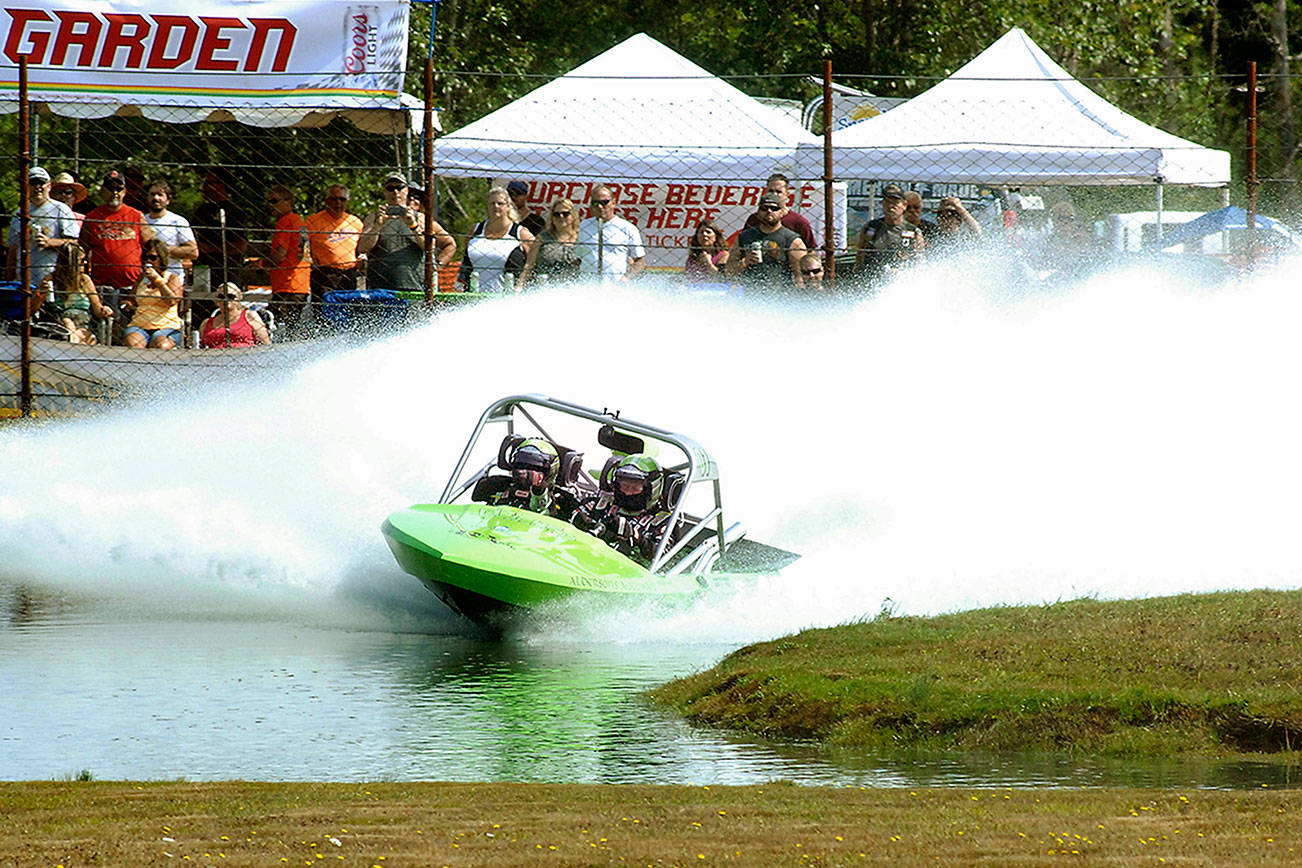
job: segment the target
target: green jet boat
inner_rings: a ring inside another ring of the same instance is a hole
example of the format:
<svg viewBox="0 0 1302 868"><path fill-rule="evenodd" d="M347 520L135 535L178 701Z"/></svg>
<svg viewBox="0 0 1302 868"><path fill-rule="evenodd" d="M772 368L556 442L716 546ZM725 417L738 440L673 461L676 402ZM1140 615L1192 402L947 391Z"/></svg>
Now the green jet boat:
<svg viewBox="0 0 1302 868"><path fill-rule="evenodd" d="M400 567L420 580L455 612L496 630L522 615L565 600L620 608L647 602L686 600L700 593L720 576L747 573L775 573L798 556L747 539L741 526L724 522L717 464L698 443L682 435L620 417L618 412L592 409L535 394L504 397L484 411L438 502L401 509L387 517L381 530ZM676 532L663 534L648 555L627 554L563 518L502 503L499 494L508 486L511 451L530 438L543 438L555 449L560 469L554 484L579 501L594 502L610 489L610 471L625 455L654 455L664 474L658 507ZM597 476L582 466L586 450L610 456Z"/></svg>

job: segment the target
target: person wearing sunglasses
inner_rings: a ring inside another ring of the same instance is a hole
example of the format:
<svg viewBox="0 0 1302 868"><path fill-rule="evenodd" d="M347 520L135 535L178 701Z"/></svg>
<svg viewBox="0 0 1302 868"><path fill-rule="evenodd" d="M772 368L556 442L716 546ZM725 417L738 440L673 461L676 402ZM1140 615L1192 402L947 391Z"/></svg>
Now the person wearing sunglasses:
<svg viewBox="0 0 1302 868"><path fill-rule="evenodd" d="M616 198L614 190L606 183L593 186L590 198L591 216L583 220L578 227L578 239L576 247L581 260L580 272L584 278L623 282L635 278L645 267L646 252L641 234L637 227L629 221L616 215Z"/></svg>
<svg viewBox="0 0 1302 868"><path fill-rule="evenodd" d="M799 235L807 250L812 250L819 247L812 226L808 220L789 206L793 198L789 180L785 174L774 173L767 179L764 193L771 193L779 196L783 205L780 219L783 226L795 232ZM747 219L743 228L755 226L759 223L757 214L752 214Z"/></svg>
<svg viewBox="0 0 1302 868"><path fill-rule="evenodd" d="M357 247L358 254L367 254L367 284L368 288L415 292L423 290L425 273L424 262L425 231L428 225L434 232L434 252L437 265L446 265L456 254L456 240L436 221L431 221L412 203L405 175L392 171L384 178L382 186L383 205L365 218Z"/></svg>
<svg viewBox="0 0 1302 868"><path fill-rule="evenodd" d="M578 277L581 262L576 250L579 221L576 207L570 198L559 198L548 209L546 221L528 255L522 280L523 285L553 282L572 281Z"/></svg>
<svg viewBox="0 0 1302 868"><path fill-rule="evenodd" d="M32 167L28 176L29 198L29 277L31 286L36 286L55 268L59 249L66 245L75 243L78 235L76 216L68 205L50 197L50 176L44 168ZM7 272L14 281L18 279L18 252L21 246L20 238L21 224L19 216L15 215L8 228L6 258Z"/></svg>
<svg viewBox="0 0 1302 868"><path fill-rule="evenodd" d="M762 291L780 291L803 286L803 277L800 273L799 262L808 250L796 232L782 225L781 217L785 204L777 193L765 193L760 198L756 213L757 221L755 225L744 229L739 233L730 252L725 271L745 288Z"/></svg>
<svg viewBox="0 0 1302 868"><path fill-rule="evenodd" d="M934 238L928 240L928 245L937 250L946 250L974 242L982 236L981 226L963 205L958 197L952 196L941 199L937 208L937 229Z"/></svg>
<svg viewBox="0 0 1302 868"><path fill-rule="evenodd" d="M263 262L268 271L271 291L270 309L282 334L293 329L302 317L310 297L310 266L303 218L295 212L295 191L284 185L274 185L266 188L265 203L268 214L275 221L268 250Z"/></svg>
<svg viewBox="0 0 1302 868"><path fill-rule="evenodd" d="M804 289L808 291L820 291L824 289L823 277L825 273L823 255L818 252L808 252L799 260L799 267Z"/></svg>
<svg viewBox="0 0 1302 868"><path fill-rule="evenodd" d="M309 283L312 300L319 305L322 301L326 292L355 290L357 285L357 245L362 229L362 220L347 211L351 191L347 186L335 184L327 187L324 194L324 209L306 218L305 225L312 261Z"/></svg>
<svg viewBox="0 0 1302 868"><path fill-rule="evenodd" d="M881 199L883 216L869 221L864 226L857 237L854 273L877 278L910 261L921 253L925 244L922 233L904 218L907 202L903 191L897 184L888 184L882 189Z"/></svg>
<svg viewBox="0 0 1302 868"><path fill-rule="evenodd" d="M271 338L263 318L257 313L247 308L242 302L242 293L239 287L231 282L219 287L215 294L217 306L213 313L199 325L200 346L204 348L242 348L271 343Z"/></svg>
<svg viewBox="0 0 1302 868"><path fill-rule="evenodd" d="M162 239L154 238L146 242L142 247L140 275L131 290L136 305L134 314L124 331L123 339L126 346L134 348L172 349L182 345L182 323L178 310L183 294L183 283L176 274L168 270L168 246Z"/></svg>

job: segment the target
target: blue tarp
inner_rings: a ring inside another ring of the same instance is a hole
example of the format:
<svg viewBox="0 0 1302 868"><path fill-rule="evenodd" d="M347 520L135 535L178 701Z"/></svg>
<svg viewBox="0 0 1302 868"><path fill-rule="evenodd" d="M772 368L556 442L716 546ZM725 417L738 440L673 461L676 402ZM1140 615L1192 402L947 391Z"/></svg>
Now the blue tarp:
<svg viewBox="0 0 1302 868"><path fill-rule="evenodd" d="M1239 206L1230 206L1205 214L1165 234L1161 239L1149 243L1148 247L1164 249L1179 244L1199 239L1218 232L1247 229L1247 211ZM1296 243L1290 230L1286 224L1267 216L1256 214L1255 225L1258 230L1277 233Z"/></svg>

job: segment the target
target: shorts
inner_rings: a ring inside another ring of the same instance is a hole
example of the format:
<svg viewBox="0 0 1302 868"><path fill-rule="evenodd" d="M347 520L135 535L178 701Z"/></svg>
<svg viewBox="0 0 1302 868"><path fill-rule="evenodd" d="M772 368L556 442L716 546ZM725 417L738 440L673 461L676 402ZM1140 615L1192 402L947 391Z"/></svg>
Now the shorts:
<svg viewBox="0 0 1302 868"><path fill-rule="evenodd" d="M166 337L171 339L178 347L182 346L183 340L182 333L178 330L170 328L164 328L152 330L147 330L139 327L129 326L123 332L124 338L126 334L137 333L145 337L147 344L152 343L156 337Z"/></svg>
<svg viewBox="0 0 1302 868"><path fill-rule="evenodd" d="M68 319L78 328L89 328L91 324L91 315L88 309L71 309L63 311L62 316Z"/></svg>

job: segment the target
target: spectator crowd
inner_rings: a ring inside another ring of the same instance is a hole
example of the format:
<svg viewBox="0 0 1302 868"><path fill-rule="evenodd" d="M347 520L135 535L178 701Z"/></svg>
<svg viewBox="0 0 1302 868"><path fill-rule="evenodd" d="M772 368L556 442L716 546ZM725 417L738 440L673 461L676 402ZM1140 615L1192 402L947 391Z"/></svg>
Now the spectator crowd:
<svg viewBox="0 0 1302 868"><path fill-rule="evenodd" d="M320 209L300 216L296 190L280 183L265 188L267 242L251 246L248 231L254 223L232 197L236 178L220 166L205 171L193 223L171 209L174 192L167 179L146 180L138 171L111 169L100 178L95 197L70 174L35 166L29 172L28 278L42 317L61 326L70 341L160 349L182 346L242 347L271 342L273 333L294 336L310 321L309 312L335 298L365 295L365 289L402 293L424 292L426 239L431 237L436 267L455 266L457 290L480 293L510 293L563 281L630 282L645 271L647 254L640 228L618 213L618 188L601 182L589 185L586 203L560 197L535 212L529 205L530 186L521 180L490 188L482 215L462 243L421 207L424 191L413 188L401 172L390 172L381 183L378 208L352 214L352 190L337 182L320 191ZM712 219L696 219L681 270L688 284L732 286L755 292L804 293L825 291L832 266L809 221L797 211L789 178L775 173L767 179L755 211L732 233ZM940 200L933 222L925 219L922 196L889 183L880 193L882 216L867 222L853 240L854 264L848 277L871 280L937 252L953 250L980 237L983 229L955 196ZM19 280L20 218L15 215L8 230L6 264L10 281ZM263 285L254 304L252 269Z"/></svg>

